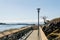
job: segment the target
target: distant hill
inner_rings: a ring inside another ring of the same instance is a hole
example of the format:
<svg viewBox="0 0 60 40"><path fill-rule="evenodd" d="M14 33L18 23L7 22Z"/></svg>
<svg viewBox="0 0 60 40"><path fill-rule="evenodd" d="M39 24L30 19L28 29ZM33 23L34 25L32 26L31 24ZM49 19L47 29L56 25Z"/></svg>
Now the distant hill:
<svg viewBox="0 0 60 40"><path fill-rule="evenodd" d="M0 23L0 25L5 25L7 23Z"/></svg>

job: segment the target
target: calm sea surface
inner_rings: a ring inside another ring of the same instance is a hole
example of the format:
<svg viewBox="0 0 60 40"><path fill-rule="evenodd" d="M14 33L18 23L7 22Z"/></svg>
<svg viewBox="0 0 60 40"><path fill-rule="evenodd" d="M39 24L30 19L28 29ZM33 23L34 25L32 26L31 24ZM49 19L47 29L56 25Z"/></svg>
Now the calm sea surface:
<svg viewBox="0 0 60 40"><path fill-rule="evenodd" d="M0 25L0 32L6 30L17 28L20 28L26 26L28 25Z"/></svg>

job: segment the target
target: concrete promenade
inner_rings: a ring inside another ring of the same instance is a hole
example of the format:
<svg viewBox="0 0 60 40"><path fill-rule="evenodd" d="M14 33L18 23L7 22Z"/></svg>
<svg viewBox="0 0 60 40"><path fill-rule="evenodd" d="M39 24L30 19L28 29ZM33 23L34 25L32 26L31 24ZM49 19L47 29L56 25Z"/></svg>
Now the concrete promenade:
<svg viewBox="0 0 60 40"><path fill-rule="evenodd" d="M28 40L38 40L38 35L37 37L38 31L36 30L35 29L27 39Z"/></svg>
<svg viewBox="0 0 60 40"><path fill-rule="evenodd" d="M34 30L31 34L27 39L28 40L38 40L38 30ZM39 39L40 38L39 40L48 40L43 31L42 30L41 26L39 31L40 35Z"/></svg>

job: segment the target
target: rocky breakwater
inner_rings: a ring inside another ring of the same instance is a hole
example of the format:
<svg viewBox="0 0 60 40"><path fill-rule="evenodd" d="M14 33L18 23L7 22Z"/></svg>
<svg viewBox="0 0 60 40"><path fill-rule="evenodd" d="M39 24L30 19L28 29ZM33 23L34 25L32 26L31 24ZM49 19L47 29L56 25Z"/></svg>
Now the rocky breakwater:
<svg viewBox="0 0 60 40"><path fill-rule="evenodd" d="M0 40L15 40L19 39L27 33L32 30L32 27L22 27L24 28L14 29L6 30L2 32L0 32Z"/></svg>
<svg viewBox="0 0 60 40"><path fill-rule="evenodd" d="M50 20L48 24L45 24L45 27L44 25L43 30L49 40L60 40L60 18L57 18Z"/></svg>

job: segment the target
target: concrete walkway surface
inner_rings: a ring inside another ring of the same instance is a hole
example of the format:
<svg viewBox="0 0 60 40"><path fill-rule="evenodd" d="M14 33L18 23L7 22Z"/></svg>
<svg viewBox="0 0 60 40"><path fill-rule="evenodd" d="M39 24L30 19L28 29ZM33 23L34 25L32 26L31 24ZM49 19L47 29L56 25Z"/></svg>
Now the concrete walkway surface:
<svg viewBox="0 0 60 40"><path fill-rule="evenodd" d="M37 35L38 31L36 30L35 29L27 39L28 40L38 40L38 36Z"/></svg>
<svg viewBox="0 0 60 40"><path fill-rule="evenodd" d="M33 30L33 31L29 37L28 36L27 40L38 40L38 30ZM39 29L40 29L39 32L40 35L39 40L48 40L43 31L42 30L41 26Z"/></svg>

